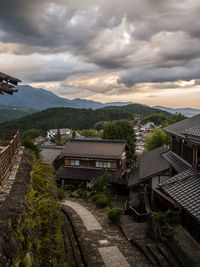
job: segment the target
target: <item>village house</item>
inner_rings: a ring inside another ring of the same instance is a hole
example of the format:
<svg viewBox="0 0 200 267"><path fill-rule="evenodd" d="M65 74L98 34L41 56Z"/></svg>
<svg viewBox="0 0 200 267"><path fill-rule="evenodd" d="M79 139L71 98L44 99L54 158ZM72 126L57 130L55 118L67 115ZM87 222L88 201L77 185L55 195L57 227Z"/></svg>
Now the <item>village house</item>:
<svg viewBox="0 0 200 267"><path fill-rule="evenodd" d="M170 174L171 178L166 181L159 184L158 188L154 188L154 195L155 199L159 205L162 204L162 207L169 208L169 207L181 209L181 224L200 242L200 114L195 116L184 120L164 128L164 131L170 134L170 151L164 154L164 158L170 163Z"/></svg>
<svg viewBox="0 0 200 267"><path fill-rule="evenodd" d="M181 223L196 239L200 241L200 114L190 118L189 118L166 127L163 130L167 132L170 136L170 147L161 147L143 154L140 160L139 168L130 174L128 185L130 192L129 208L130 206L132 211L139 211L144 214L147 211L139 209L144 201L144 192L146 187L148 191L148 198L152 208L167 210L168 209L176 209L181 210Z"/></svg>
<svg viewBox="0 0 200 267"><path fill-rule="evenodd" d="M59 129L61 137L63 138L68 137L70 138L72 134L70 129L66 128L62 128L64 129ZM58 129L51 129L47 131L47 138L50 139L54 139L54 138L58 132Z"/></svg>
<svg viewBox="0 0 200 267"><path fill-rule="evenodd" d="M128 149L126 141L116 140L104 140L82 139L72 139L65 145L61 153L54 162L55 169L57 170L55 175L57 183L63 186L66 185L72 185L76 187L91 187L91 183L97 178L101 176L106 172L111 174L109 182L111 183L112 187L112 191L120 194L127 193L127 178L130 171L127 167L127 162L126 153Z"/></svg>

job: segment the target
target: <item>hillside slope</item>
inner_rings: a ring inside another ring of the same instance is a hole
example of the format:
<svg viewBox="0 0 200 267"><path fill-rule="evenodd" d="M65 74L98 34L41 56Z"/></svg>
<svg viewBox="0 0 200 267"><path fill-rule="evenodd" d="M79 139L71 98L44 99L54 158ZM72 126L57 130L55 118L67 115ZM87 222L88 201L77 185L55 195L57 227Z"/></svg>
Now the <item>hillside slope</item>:
<svg viewBox="0 0 200 267"><path fill-rule="evenodd" d="M83 109L61 108L50 108L19 119L17 119L0 124L0 129L16 129L25 130L33 128L41 129L45 131L52 128L64 128L81 129L85 129L92 128L96 122L103 121L109 121L123 119L133 119L133 115L137 114L143 116L149 115L161 111L149 107L145 107L141 105L137 104L133 104L128 106L120 107L109 107L101 109L94 110L88 109ZM170 113L163 112L167 115Z"/></svg>
<svg viewBox="0 0 200 267"><path fill-rule="evenodd" d="M31 114L35 112L36 112L36 110L28 108L11 107L6 107L0 106L0 123L2 123L2 122L18 118Z"/></svg>

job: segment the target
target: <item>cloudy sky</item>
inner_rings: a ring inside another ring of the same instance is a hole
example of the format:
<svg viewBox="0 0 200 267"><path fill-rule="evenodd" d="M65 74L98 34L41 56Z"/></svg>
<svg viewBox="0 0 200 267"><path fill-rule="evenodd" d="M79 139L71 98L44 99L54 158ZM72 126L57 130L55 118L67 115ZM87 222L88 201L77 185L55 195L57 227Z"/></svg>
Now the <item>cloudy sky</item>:
<svg viewBox="0 0 200 267"><path fill-rule="evenodd" d="M64 97L72 99L77 97L105 102L112 101L129 101L154 105L162 105L172 107L200 107L200 4L199 0L94 0L0 0L0 71L13 75L22 80L24 84L29 84L35 87L41 87Z"/></svg>

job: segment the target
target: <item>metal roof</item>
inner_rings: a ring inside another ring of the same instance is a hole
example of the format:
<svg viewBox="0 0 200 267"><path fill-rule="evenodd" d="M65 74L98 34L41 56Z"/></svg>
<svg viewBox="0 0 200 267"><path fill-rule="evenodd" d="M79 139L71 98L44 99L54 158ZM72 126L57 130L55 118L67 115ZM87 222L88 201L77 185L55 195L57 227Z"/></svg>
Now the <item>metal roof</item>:
<svg viewBox="0 0 200 267"><path fill-rule="evenodd" d="M139 167L130 174L129 179L128 186L130 187L135 185L139 182L154 176L164 171L169 169L169 165L168 161L164 158L163 159L162 154L169 150L167 146L163 146L161 147L160 147L145 153L141 155Z"/></svg>

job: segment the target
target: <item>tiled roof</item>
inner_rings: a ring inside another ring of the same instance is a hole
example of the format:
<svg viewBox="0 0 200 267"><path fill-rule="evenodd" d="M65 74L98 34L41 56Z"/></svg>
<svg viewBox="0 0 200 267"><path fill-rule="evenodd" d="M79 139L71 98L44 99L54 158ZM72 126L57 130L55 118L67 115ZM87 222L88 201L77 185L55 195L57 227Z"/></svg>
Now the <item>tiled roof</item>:
<svg viewBox="0 0 200 267"><path fill-rule="evenodd" d="M66 167L63 165L62 164L56 173L55 178L56 176L56 180L58 180L62 178L67 180L90 181L97 178L101 176L106 172L109 172L111 175L109 182L114 183L123 184L127 184L127 180L125 178L121 178L121 171L119 170L98 169L94 168L80 168L70 167Z"/></svg>
<svg viewBox="0 0 200 267"><path fill-rule="evenodd" d="M177 155L171 151L169 151L163 154L163 158L164 158L168 161L170 165L172 165L175 170L179 173L184 171L191 167L187 162L182 159Z"/></svg>
<svg viewBox="0 0 200 267"><path fill-rule="evenodd" d="M117 159L121 158L122 152L126 149L127 145L126 141L122 140L103 140L83 139L73 139L67 143L64 147L61 156L74 157L81 157L96 158L100 158Z"/></svg>
<svg viewBox="0 0 200 267"><path fill-rule="evenodd" d="M200 174L194 170L192 169L188 169L183 172L160 184L159 186L162 190L165 193L175 201L184 209L192 215L198 220L200 221Z"/></svg>
<svg viewBox="0 0 200 267"><path fill-rule="evenodd" d="M183 133L186 135L197 137L200 137L200 125L197 125L195 126L184 130Z"/></svg>
<svg viewBox="0 0 200 267"><path fill-rule="evenodd" d="M200 114L197 115L192 117L191 117L181 121L168 126L163 129L163 130L167 132L184 138L185 137L184 132L187 129L191 128L195 126L200 125Z"/></svg>

